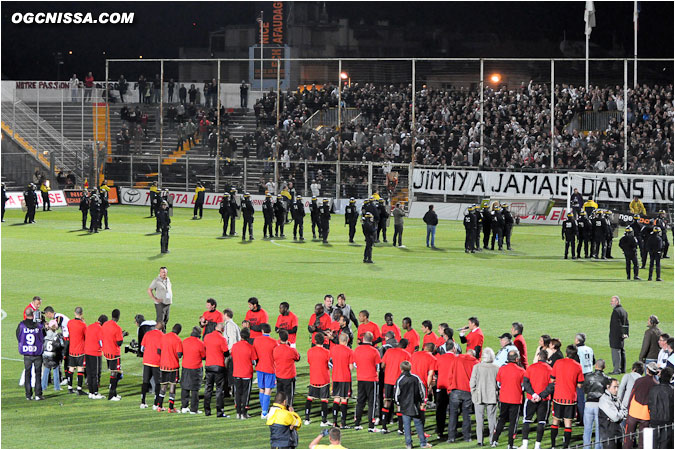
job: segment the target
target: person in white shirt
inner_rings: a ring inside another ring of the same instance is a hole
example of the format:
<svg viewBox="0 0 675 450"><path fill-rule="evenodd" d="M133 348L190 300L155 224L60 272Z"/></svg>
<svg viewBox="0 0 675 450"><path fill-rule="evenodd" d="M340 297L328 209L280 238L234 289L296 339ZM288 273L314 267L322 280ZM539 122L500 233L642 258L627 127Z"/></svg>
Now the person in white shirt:
<svg viewBox="0 0 675 450"><path fill-rule="evenodd" d="M658 343L661 349L658 355L657 360L657 365L659 369L665 368L667 366L668 360L672 353L669 349L667 342L670 337L670 335L666 333L662 333L659 338Z"/></svg>
<svg viewBox="0 0 675 450"><path fill-rule="evenodd" d="M78 100L79 80L76 75L74 73L69 81L69 87L71 94L71 98L72 102L77 102Z"/></svg>
<svg viewBox="0 0 675 450"><path fill-rule="evenodd" d="M310 186L310 188L313 197L319 197L320 193L321 185L314 180L312 180L312 182Z"/></svg>
<svg viewBox="0 0 675 450"><path fill-rule="evenodd" d="M504 333L499 337L501 345L501 348L496 355L493 363L499 367L504 366L507 362L507 356L510 351L514 351L519 354L519 353L515 345L512 344L512 335L509 333Z"/></svg>

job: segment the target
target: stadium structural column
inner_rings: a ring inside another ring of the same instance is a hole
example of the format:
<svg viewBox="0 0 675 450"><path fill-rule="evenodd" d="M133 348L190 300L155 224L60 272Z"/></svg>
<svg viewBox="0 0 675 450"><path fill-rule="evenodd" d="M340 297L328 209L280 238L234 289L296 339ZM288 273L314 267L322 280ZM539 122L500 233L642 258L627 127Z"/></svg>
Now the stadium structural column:
<svg viewBox="0 0 675 450"><path fill-rule="evenodd" d="M280 117L280 66L279 59L277 59L277 63L276 86L277 96L276 101L276 127L277 131L279 129Z"/></svg>
<svg viewBox="0 0 675 450"><path fill-rule="evenodd" d="M550 113L551 115L550 122L551 144L550 167L553 168L554 166L555 140L555 125L554 127L555 119L555 87L555 60L551 58L551 109ZM569 212L569 204L567 209ZM569 183L568 188L569 190Z"/></svg>
<svg viewBox="0 0 675 450"><path fill-rule="evenodd" d="M263 90L263 82L264 76L263 69L264 65L263 40L263 11L260 11L260 68L260 91L262 94ZM275 177L275 182L277 181Z"/></svg>
<svg viewBox="0 0 675 450"><path fill-rule="evenodd" d="M221 119L220 108L221 104L220 91L221 62L219 58L217 61L217 100L216 104L217 124L216 141L215 180L215 193L219 192L219 181L220 149L220 141ZM244 182L244 191L246 191L245 187L246 185ZM244 177L246 177L245 170L244 171Z"/></svg>
<svg viewBox="0 0 675 450"><path fill-rule="evenodd" d="M189 164L190 156L189 154L185 154L186 158L185 175L186 175L185 180L185 191L188 192L189 192Z"/></svg>
<svg viewBox="0 0 675 450"><path fill-rule="evenodd" d="M244 190L246 193L247 185L247 162L248 158L244 158L243 165L243 176Z"/></svg>
<svg viewBox="0 0 675 450"><path fill-rule="evenodd" d="M445 192L443 195L443 202L446 203L447 203L447 195ZM443 166L444 172L447 171L447 164L444 164Z"/></svg>
<svg viewBox="0 0 675 450"><path fill-rule="evenodd" d="M484 123L484 61L481 57L480 62L480 80L479 84L480 88L480 157L479 168L483 166L484 156L484 135L483 131Z"/></svg>
<svg viewBox="0 0 675 450"><path fill-rule="evenodd" d="M132 154L130 154L130 162L129 166L130 176L130 187L133 187L134 183L133 182L133 163L134 155Z"/></svg>
<svg viewBox="0 0 675 450"><path fill-rule="evenodd" d="M160 158L158 166L158 185L161 190L162 187L162 175L161 164L163 157L163 130L164 132L163 123L163 109L164 87L164 61L163 58L160 62L160 94L159 117L160 131L159 135L160 145Z"/></svg>
<svg viewBox="0 0 675 450"><path fill-rule="evenodd" d="M368 197L369 199L372 194L372 190L373 170L373 165L372 161L368 161ZM413 147L413 156L414 154L414 145Z"/></svg>
<svg viewBox="0 0 675 450"><path fill-rule="evenodd" d="M628 143L628 126L627 122L628 100L628 93L627 70L627 59L624 59L624 114L623 120L624 124L624 171L628 170L627 169Z"/></svg>
<svg viewBox="0 0 675 450"><path fill-rule="evenodd" d="M638 8L638 1L634 0L634 10L633 14L634 30L634 63L633 84L634 88L638 86L638 16L639 13Z"/></svg>
<svg viewBox="0 0 675 450"><path fill-rule="evenodd" d="M36 112L38 120L37 119L36 126L36 131L37 149L39 150L41 149L40 142L40 123L39 119L40 115L40 90L42 89L37 89L37 95ZM81 139L83 139L83 137L84 133L82 131Z"/></svg>
<svg viewBox="0 0 675 450"><path fill-rule="evenodd" d="M304 161L304 195L305 197L308 196L308 163L306 158Z"/></svg>
<svg viewBox="0 0 675 450"><path fill-rule="evenodd" d="M416 59L413 58L411 61L412 85L412 99L411 104L412 108L411 115L411 160L414 164L415 157L416 147L416 129L415 125L416 121L415 109L416 105L416 84L415 80L416 76ZM369 184L372 183L372 167L369 167Z"/></svg>
<svg viewBox="0 0 675 450"><path fill-rule="evenodd" d="M61 102L60 121L60 127L61 136L65 136L64 133L64 97L66 90L62 90ZM61 161L64 162L64 143L65 139L60 139L61 143ZM106 79L106 107L107 105L107 96L108 92L107 83ZM12 128L15 129L14 125ZM107 59L106 64L107 66Z"/></svg>
<svg viewBox="0 0 675 450"><path fill-rule="evenodd" d="M12 136L13 140L15 138L16 124L16 89L13 89L12 115ZM62 95L61 122L62 120L61 128L62 136L63 134L63 97L65 90L62 90ZM63 143L63 138L62 141Z"/></svg>
<svg viewBox="0 0 675 450"><path fill-rule="evenodd" d="M342 108L341 101L342 79L341 77L342 73L342 61L340 58L338 61L338 106L337 129L338 133L337 152L336 177L336 190L335 199L337 200L340 196L340 172L341 150L342 144L341 121Z"/></svg>

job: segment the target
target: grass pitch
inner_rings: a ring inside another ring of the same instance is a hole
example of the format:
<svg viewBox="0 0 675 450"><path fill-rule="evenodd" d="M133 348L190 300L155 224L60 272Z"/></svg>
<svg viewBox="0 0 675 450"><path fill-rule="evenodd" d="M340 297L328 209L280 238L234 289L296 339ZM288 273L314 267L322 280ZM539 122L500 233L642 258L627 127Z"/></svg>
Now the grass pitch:
<svg viewBox="0 0 675 450"><path fill-rule="evenodd" d="M239 238L219 239L222 229L217 211L205 210L203 220L192 220L192 210L177 209L172 220L170 253L162 256L154 219L148 219L148 207L114 206L110 210L110 230L91 235L80 230L80 213L74 207L36 214L37 225L23 225L22 211L8 210L2 229L2 308L7 315L2 322L2 447L31 448L35 446L35 430L50 438L40 445L55 448L269 448L269 431L259 418L257 392L252 395L253 418L245 422L212 417L161 414L140 408L141 360L130 354L123 355L122 365L125 375L119 386L122 402L94 401L47 389L45 403L27 402L17 382L23 366L14 331L28 302L34 294L70 317L75 306L83 306L87 324L116 307L122 311L120 325L131 333L125 344L136 334L133 317L137 312L154 319L154 306L145 291L161 265L166 265L175 290L170 323L182 322L184 339L205 309L205 298L215 297L219 308L232 307L237 323L243 319L249 297L257 296L274 325L280 301L288 301L300 320L298 346L301 356L295 409L302 410L309 376L305 355L310 343L306 326L314 306L327 293L345 293L354 310L369 309L372 319L381 326L385 312L393 312L397 325L408 315L419 332L421 321L448 322L454 329L464 325L468 316L479 316L487 345L497 350L500 336L516 320L524 323L530 361L540 335L545 333L561 338L564 345L572 343L575 333L584 332L597 357L611 360L608 340L611 295L620 295L631 320L631 337L625 342L629 364L636 360L649 314L659 315L662 331L673 333L673 260L663 260L663 283L625 281L624 262L615 239L614 260L564 260L559 227L516 225L512 240L514 251L465 254L462 222L441 221L437 231L437 251L425 248L425 226L421 220L406 220L403 250L381 243L374 248L374 265L362 264L363 248L360 229L356 245L349 244L343 216L333 216L328 246L312 240L309 219L305 224L305 243L292 242L292 228L286 227L286 240L262 241L262 215L257 212L254 227L256 240L243 242ZM377 435L345 430L342 444L352 448L402 448L405 440L396 434ZM316 415L311 425L300 429L300 448L305 448L320 431ZM427 432L433 434L435 420L428 412ZM574 444L580 444L582 429L573 430ZM234 415L232 399L226 399L226 412ZM105 370L101 392L107 393ZM432 440L441 449L452 446ZM550 442L547 429L543 444ZM500 447L506 447L505 432Z"/></svg>

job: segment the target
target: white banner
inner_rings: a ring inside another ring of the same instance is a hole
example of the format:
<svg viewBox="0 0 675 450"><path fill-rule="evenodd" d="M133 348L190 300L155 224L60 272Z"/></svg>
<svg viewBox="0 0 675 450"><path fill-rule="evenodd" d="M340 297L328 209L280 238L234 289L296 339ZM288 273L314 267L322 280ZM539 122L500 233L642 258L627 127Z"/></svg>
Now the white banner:
<svg viewBox="0 0 675 450"><path fill-rule="evenodd" d="M415 192L435 194L481 196L489 197L502 196L513 198L524 197L532 197L566 199L568 195L568 174L551 174L496 172L443 169L414 169L413 178L413 188ZM572 189L576 187L585 199L591 196L597 201L611 201L630 202L636 194L646 203L672 203L674 199L673 194L673 179L631 178L615 175L603 175L589 174L589 178L572 177Z"/></svg>
<svg viewBox="0 0 675 450"><path fill-rule="evenodd" d="M24 199L23 192L7 192L8 199L6 205L6 209L21 209L21 203ZM49 191L50 206L67 206L65 196L62 190ZM42 196L40 191L37 192L38 203L38 207L42 207Z"/></svg>

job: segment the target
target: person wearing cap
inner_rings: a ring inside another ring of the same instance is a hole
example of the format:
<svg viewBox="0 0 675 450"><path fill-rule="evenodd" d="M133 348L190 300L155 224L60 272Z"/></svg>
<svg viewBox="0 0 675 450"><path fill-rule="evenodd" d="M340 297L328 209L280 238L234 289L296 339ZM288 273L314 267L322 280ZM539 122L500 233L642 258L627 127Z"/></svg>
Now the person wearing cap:
<svg viewBox="0 0 675 450"><path fill-rule="evenodd" d="M606 259L613 259L613 256L611 254L612 247L614 235L614 231L617 227L617 225L613 224L611 220L612 210L604 210L604 218L606 225L606 233L605 237L606 243L606 250L605 255Z"/></svg>
<svg viewBox="0 0 675 450"><path fill-rule="evenodd" d="M517 347L512 343L513 336L509 333L504 333L500 336L499 336L501 348L500 349L495 356L494 364L499 367L507 364L507 356L509 352L514 351L518 353Z"/></svg>
<svg viewBox="0 0 675 450"><path fill-rule="evenodd" d="M668 229L668 225L666 212L663 209L658 212L659 216L655 219L655 224L661 229L662 233L663 245L662 258L668 259L667 252L669 248Z"/></svg>
<svg viewBox="0 0 675 450"><path fill-rule="evenodd" d="M568 213L567 218L563 221L561 230L562 238L565 242L565 246L564 259L568 259L568 254L570 247L572 250L572 260L576 259L575 252L575 240L578 233L578 226L573 213Z"/></svg>
<svg viewBox="0 0 675 450"><path fill-rule="evenodd" d="M254 216L254 209L253 205L251 201L251 197L250 193L246 192L243 197L241 205L241 209L243 218L242 240L245 240L246 236L246 231L248 227L249 239L250 241L254 240L253 234L252 232L253 228Z"/></svg>
<svg viewBox="0 0 675 450"><path fill-rule="evenodd" d="M374 243L375 229L375 225L372 213L366 212L362 219L362 230L366 243L364 254L363 263L373 263L372 258L372 248Z"/></svg>
<svg viewBox="0 0 675 450"><path fill-rule="evenodd" d="M645 207L643 203L640 199L639 196L635 195L629 205L630 212L635 215L637 214L646 215L646 211Z"/></svg>
<svg viewBox="0 0 675 450"><path fill-rule="evenodd" d="M328 199L324 197L322 204L319 208L320 217L321 223L321 235L323 243L327 243L328 236L330 231L330 226L331 206Z"/></svg>
<svg viewBox="0 0 675 450"><path fill-rule="evenodd" d="M291 205L291 215L294 222L293 232L294 240L296 240L299 231L299 237L300 241L304 241L304 222L305 212L304 205L302 197L299 194Z"/></svg>
<svg viewBox="0 0 675 450"><path fill-rule="evenodd" d="M646 249L649 255L650 260L649 263L649 274L648 281L652 281L654 266L656 266L656 281L662 281L660 276L661 272L661 267L660 262L663 249L663 240L661 236L661 230L659 227L655 226L646 241Z"/></svg>
<svg viewBox="0 0 675 450"><path fill-rule="evenodd" d="M580 253L583 244L585 259L589 258L589 248L592 241L592 230L591 223L588 219L586 212L583 210L579 210L579 216L577 219L578 235L577 246L576 250L577 258L580 258Z"/></svg>
<svg viewBox="0 0 675 450"><path fill-rule="evenodd" d="M313 240L317 238L316 232L318 228L319 237L321 235L321 228L319 208L316 195L313 195L310 206L309 205L312 227Z"/></svg>
<svg viewBox="0 0 675 450"><path fill-rule="evenodd" d="M239 214L238 212L240 209L240 205L237 200L237 190L233 186L230 190L229 207L230 221L230 225L229 236L236 236L236 233L235 229L236 225L235 223L236 219Z"/></svg>
<svg viewBox="0 0 675 450"><path fill-rule="evenodd" d="M386 237L387 225L387 220L389 217L389 212L384 198L378 198L378 206L379 218L377 234L376 241L379 241L380 233L382 233L382 239L385 244L387 241Z"/></svg>
<svg viewBox="0 0 675 450"><path fill-rule="evenodd" d="M628 226L625 230L625 235L619 240L619 247L623 250L626 266L626 271L627 279L631 280L631 262L633 265L633 280L640 280L639 275L639 268L637 258L637 250L639 246L638 240L634 235L632 227Z"/></svg>
<svg viewBox="0 0 675 450"><path fill-rule="evenodd" d="M160 247L161 245L161 253L169 253L168 247L169 241L169 232L171 221L168 211L168 204L165 200L161 204L160 210L158 212L159 223L161 232Z"/></svg>
<svg viewBox="0 0 675 450"><path fill-rule="evenodd" d="M276 222L275 229L275 237L285 237L284 231L285 219L285 210L283 196L279 193L276 198L276 202L274 204L274 213Z"/></svg>
<svg viewBox="0 0 675 450"><path fill-rule="evenodd" d="M506 203L502 203L501 208L502 206L502 213L504 220L504 238L506 242L507 250L512 250L511 245L511 235L513 227L514 222L514 218L509 210L509 205Z"/></svg>
<svg viewBox="0 0 675 450"><path fill-rule="evenodd" d="M356 226L358 219L359 214L356 205L356 200L352 197L351 197L348 204L345 208L345 226L349 225L349 242L354 244L354 238L356 231Z"/></svg>
<svg viewBox="0 0 675 450"><path fill-rule="evenodd" d="M25 203L27 208L24 223L35 223L35 214L38 202L36 191L36 186L31 182L27 187L23 194Z"/></svg>
<svg viewBox="0 0 675 450"><path fill-rule="evenodd" d="M221 216L221 220L223 223L223 231L222 238L227 236L228 225L230 216L230 194L227 192L225 192L221 200L219 207L219 213Z"/></svg>
<svg viewBox="0 0 675 450"><path fill-rule="evenodd" d="M646 329L644 335L641 350L639 354L639 360L644 363L647 364L658 361L658 355L660 350L659 339L662 333L658 327L659 321L658 317L655 315L651 315L648 320Z"/></svg>
<svg viewBox="0 0 675 450"><path fill-rule="evenodd" d="M498 243L498 248L501 252L503 249L504 235L504 229L505 221L502 213L502 209L500 205L496 204L492 213L492 220L491 224L492 228L491 250L494 250L495 244L495 237Z"/></svg>
<svg viewBox="0 0 675 450"><path fill-rule="evenodd" d="M274 205L271 200L272 196L269 192L265 195L265 199L262 205L262 209L264 221L263 231L265 240L268 236L268 231L270 239L273 235L273 229L272 225L274 218Z"/></svg>
<svg viewBox="0 0 675 450"><path fill-rule="evenodd" d="M633 438L632 434L638 431L638 448L644 448L644 429L649 427L650 416L648 404L649 402L649 392L654 386L658 384L656 377L658 373L658 368L656 362L651 362L645 365L646 372L644 376L636 380L630 395L627 418L624 431L625 433L623 449L629 449L633 448Z"/></svg>
<svg viewBox="0 0 675 450"><path fill-rule="evenodd" d="M474 235L475 225L475 216L472 214L473 210L473 206L470 206L465 213L463 220L465 231L465 253L475 253L474 247L475 239Z"/></svg>
<svg viewBox="0 0 675 450"><path fill-rule="evenodd" d="M404 247L402 243L402 237L404 222L405 212L403 209L403 203L399 202L396 206L392 212L394 219L394 234L392 246L397 246L397 237L398 239L398 247Z"/></svg>

